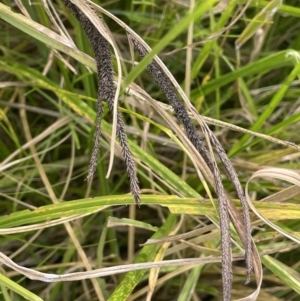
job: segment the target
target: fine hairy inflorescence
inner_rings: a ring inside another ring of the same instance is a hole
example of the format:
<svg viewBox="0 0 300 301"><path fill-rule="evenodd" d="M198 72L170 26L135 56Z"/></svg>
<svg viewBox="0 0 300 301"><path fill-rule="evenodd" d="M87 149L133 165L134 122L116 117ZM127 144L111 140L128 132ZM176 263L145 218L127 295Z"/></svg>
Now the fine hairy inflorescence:
<svg viewBox="0 0 300 301"><path fill-rule="evenodd" d="M98 83L97 112L97 117L95 126L94 143L87 180L90 181L95 173L98 161L100 144L101 127L100 127L103 110L102 100L106 100L110 111L113 113L116 89L113 78L113 68L109 43L86 16L76 6L68 0L62 0L62 1L80 23L84 30L91 44L95 57L97 67ZM134 163L127 140L124 123L119 112L117 114L117 126L116 133L119 139L122 150L122 152L130 180L130 186L134 199L137 204L140 204L140 194L139 183Z"/></svg>
<svg viewBox="0 0 300 301"><path fill-rule="evenodd" d="M232 278L231 257L231 247L229 223L229 217L224 189L219 170L215 161L210 158L207 148L203 142L191 120L184 105L180 100L172 83L157 62L154 59L147 67L148 72L151 74L154 80L164 93L171 104L177 117L184 127L188 138L192 143L201 155L214 175L216 190L219 202L219 208L221 224L222 244L222 255L224 295L224 300L230 300L230 295ZM252 258L251 223L247 202L241 185L235 170L227 156L223 148L215 136L206 125L204 129L211 143L215 148L228 173L230 178L235 186L238 195L241 200L246 231L246 252L247 278L247 282L249 282L253 267ZM148 53L145 47L136 39L128 33L129 38L140 57L145 57Z"/></svg>

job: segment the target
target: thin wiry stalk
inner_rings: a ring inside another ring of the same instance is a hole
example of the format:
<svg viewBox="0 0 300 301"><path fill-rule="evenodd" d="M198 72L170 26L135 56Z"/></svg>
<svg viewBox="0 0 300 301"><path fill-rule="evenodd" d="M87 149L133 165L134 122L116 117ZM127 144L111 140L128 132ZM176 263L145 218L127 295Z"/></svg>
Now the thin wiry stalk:
<svg viewBox="0 0 300 301"><path fill-rule="evenodd" d="M97 111L97 116L95 128L94 143L87 180L91 180L96 170L99 154L101 129L100 127L103 110L101 101L106 100L111 113L113 114L114 104L114 99L116 91L113 79L113 69L109 44L107 41L86 16L72 3L68 0L61 0L69 9L82 26L91 44L94 53L97 66L98 84ZM140 204L140 194L139 183L134 163L127 140L124 124L119 111L117 114L117 128L116 133L119 138L126 167L130 180L130 186L134 199L137 204Z"/></svg>
<svg viewBox="0 0 300 301"><path fill-rule="evenodd" d="M200 153L214 175L216 190L219 202L220 222L222 241L222 260L223 296L224 300L230 300L232 281L231 247L230 231L229 226L230 221L225 197L225 193L218 168L215 162L210 159L208 151L197 132L196 128L192 123L190 118L183 104L180 100L171 82L156 61L153 60L148 66L147 69L154 79L156 83L166 95L172 106L177 117L184 127L188 137L198 151ZM145 57L148 53L144 46L139 43L138 41L129 34L130 41L133 43L134 48L141 57Z"/></svg>

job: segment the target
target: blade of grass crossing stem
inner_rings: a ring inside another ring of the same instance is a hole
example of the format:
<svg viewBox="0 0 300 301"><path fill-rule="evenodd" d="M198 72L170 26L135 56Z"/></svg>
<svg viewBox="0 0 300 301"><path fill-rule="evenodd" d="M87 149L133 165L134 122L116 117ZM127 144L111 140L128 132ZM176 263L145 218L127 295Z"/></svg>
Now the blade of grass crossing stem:
<svg viewBox="0 0 300 301"><path fill-rule="evenodd" d="M296 270L289 267L284 264L276 259L270 256L263 256L261 259L264 266L265 266L270 270L279 278L290 288L291 288L300 295L300 275Z"/></svg>
<svg viewBox="0 0 300 301"><path fill-rule="evenodd" d="M41 298L29 291L15 282L1 274L0 275L0 285L10 289L27 300L38 301L44 301Z"/></svg>
<svg viewBox="0 0 300 301"><path fill-rule="evenodd" d="M146 272L146 270L140 270L138 271L134 271L127 273L122 281L115 290L108 300L109 301L125 301L142 278ZM141 251L133 263L137 263L148 262L153 261L160 246L155 244L151 245L144 246ZM175 225L177 218L175 215L170 214L167 219L163 226L151 237L154 238L159 238L168 235L173 229Z"/></svg>
<svg viewBox="0 0 300 301"><path fill-rule="evenodd" d="M260 130L263 124L272 114L278 105L283 99L285 94L289 88L290 84L294 81L296 77L298 77L300 70L300 63L298 63L293 69L282 85L276 93L271 100L269 104L250 129L250 130L255 131ZM231 156L241 151L245 148L245 144L248 140L250 136L249 134L246 134L239 140L229 152L229 156Z"/></svg>

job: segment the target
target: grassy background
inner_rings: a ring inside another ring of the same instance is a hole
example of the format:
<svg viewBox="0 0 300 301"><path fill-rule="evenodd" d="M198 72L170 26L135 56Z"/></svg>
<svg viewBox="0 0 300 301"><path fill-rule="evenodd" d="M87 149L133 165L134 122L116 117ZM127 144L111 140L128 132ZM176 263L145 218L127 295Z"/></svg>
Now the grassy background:
<svg viewBox="0 0 300 301"><path fill-rule="evenodd" d="M118 145L116 145L113 171L107 180L106 175L109 159L112 118L105 105L102 145L97 173L92 183L85 182L93 140L93 127L97 90L92 51L85 35L77 22L59 1L53 3L54 10L80 51L69 47L50 35L64 26L54 23L40 0L33 2L23 1L17 6L17 2L3 0L0 9L1 40L0 51L0 197L1 207L0 228L1 251L17 263L43 272L61 274L137 262L150 262L156 260L220 256L220 232L206 216L217 220L216 204L207 198L205 187L171 125L177 120L170 112L167 119L158 114L148 103L130 95L122 95L120 102L132 151L136 160L142 195L142 207L138 209L133 204L125 168ZM299 86L300 12L298 0L272 2L279 10L270 20L262 14L269 1L253 1L242 16L237 16L247 1L219 1L214 9L205 10L189 32L183 21L189 10L190 1L94 1L122 20L153 48L160 50L159 56L184 90L199 113L215 120L211 127L229 155L238 173L243 186L256 171L264 167L279 167L299 171L299 152L293 148L231 129L232 125L269 135L278 139L299 144ZM56 283L52 284L31 280L3 266L1 282L1 300L22 300L28 291L45 300L146 300L146 296L155 300L220 300L222 290L220 262L197 266L161 267L158 277L153 270L142 270L87 280ZM271 228L262 220L252 213L253 235L259 250L273 254L263 257L264 281L258 300L300 300L299 247ZM276 221L276 225L299 238L299 190L284 201L282 195L271 198L268 203L254 202L258 211L266 217ZM257 201L282 191L289 184L276 179L263 178L251 182L249 187L251 200ZM123 29L108 17L103 16L115 39L122 57L123 77L132 71L132 60L127 38ZM233 300L248 295L255 289L255 280L245 287L244 262L236 262L234 267ZM134 82L159 102L167 101L145 71ZM139 245L151 237L188 233L195 229L201 230L189 238L143 247ZM228 193L235 199L234 187L224 174L223 182ZM28 17L32 22L27 26L22 18L9 14L7 7ZM39 24L50 30L41 35ZM186 49L185 45L205 41ZM217 33L219 38L208 40L210 36ZM236 18L237 22L221 33ZM239 54L236 50L237 43L241 44ZM228 124L217 124L218 119ZM242 252L235 246L234 253ZM69 217L68 223L60 218ZM29 294L28 299L37 299Z"/></svg>

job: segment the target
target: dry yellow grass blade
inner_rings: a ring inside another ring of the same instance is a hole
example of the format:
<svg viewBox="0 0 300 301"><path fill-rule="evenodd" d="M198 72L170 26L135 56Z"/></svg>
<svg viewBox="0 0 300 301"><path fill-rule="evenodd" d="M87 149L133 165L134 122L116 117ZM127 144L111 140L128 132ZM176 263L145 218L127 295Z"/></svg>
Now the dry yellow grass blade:
<svg viewBox="0 0 300 301"><path fill-rule="evenodd" d="M289 233L273 223L268 219L261 214L255 207L251 201L248 191L248 188L250 181L259 178L273 179L277 179L289 182L300 187L300 175L293 171L288 169L274 168L264 168L254 173L247 182L246 187L246 195L248 203L253 212L265 223L286 237L290 239L299 244L300 244L300 239ZM279 199L276 201L280 201L280 195L279 193L275 196Z"/></svg>
<svg viewBox="0 0 300 301"><path fill-rule="evenodd" d="M102 268L89 271L69 273L65 274L55 274L43 273L32 269L26 268L13 262L9 257L4 254L0 252L0 262L5 265L9 267L30 279L45 282L53 282L76 281L88 279L94 279L100 277L104 277L110 275L114 275L128 272L136 270L141 270L146 269L166 267L175 266L184 266L191 265L193 266L201 264L206 264L218 262L221 262L221 257L197 258L190 258L170 260L158 261L154 262L140 263L124 265L120 265L106 268ZM235 255L232 260L236 261L243 260L245 256L241 255Z"/></svg>

